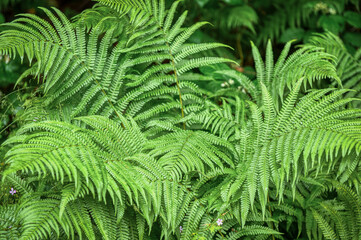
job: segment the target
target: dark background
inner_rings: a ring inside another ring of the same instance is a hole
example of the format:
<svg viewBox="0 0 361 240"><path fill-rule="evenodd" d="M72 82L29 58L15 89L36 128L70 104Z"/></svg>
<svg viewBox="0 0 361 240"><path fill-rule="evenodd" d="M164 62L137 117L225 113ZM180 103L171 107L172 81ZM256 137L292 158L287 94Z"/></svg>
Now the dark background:
<svg viewBox="0 0 361 240"><path fill-rule="evenodd" d="M16 14L25 12L32 13L38 13L37 7L56 7L71 16L76 14L87 8L91 7L96 3L90 0L25 0L27 1L21 0L0 0L0 11L5 18L6 21L11 21Z"/></svg>

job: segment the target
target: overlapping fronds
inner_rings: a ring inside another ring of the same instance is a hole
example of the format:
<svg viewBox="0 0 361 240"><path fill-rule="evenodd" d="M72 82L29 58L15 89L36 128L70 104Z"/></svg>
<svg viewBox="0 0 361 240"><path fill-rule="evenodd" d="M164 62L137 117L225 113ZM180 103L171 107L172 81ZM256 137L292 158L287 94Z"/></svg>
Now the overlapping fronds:
<svg viewBox="0 0 361 240"><path fill-rule="evenodd" d="M320 11L327 13L334 14L338 12L342 12L347 1L331 0L326 0L321 2L312 0L293 0L285 2L285 1L276 0L271 2L274 7L272 12L262 19L263 21L261 27L257 36L257 43L262 43L266 45L268 39L280 39L281 35L287 30L299 30L303 26L301 25L307 23L310 24L314 24L314 20L313 16ZM354 3L356 6L357 4L355 1ZM333 21L331 24L335 24Z"/></svg>
<svg viewBox="0 0 361 240"><path fill-rule="evenodd" d="M336 83L341 84L341 82L337 73L335 64L336 58L319 47L304 46L292 54L288 56L292 42L288 42L285 46L281 54L275 63L272 48L270 40L267 46L265 60L263 61L258 49L252 42L252 48L257 74L257 84L252 82L243 74L232 71L219 71L218 73L234 79L251 96L253 101L260 103L261 99L259 93L261 92L260 83L264 84L273 98L276 104L276 109L279 109L278 103L283 100L286 88L290 89L299 78L304 78L304 84L310 83L310 87L315 80L320 81L324 79L334 79Z"/></svg>
<svg viewBox="0 0 361 240"><path fill-rule="evenodd" d="M127 112L133 116L143 109L144 113L137 119L143 119L173 109L180 109L183 117L186 111L184 105L188 103L200 104L201 101L197 95L197 89L195 85L187 82L179 82L178 77L192 69L211 64L230 61L226 59L212 57L190 58L188 56L225 45L213 43L198 45L185 43L192 33L206 23L199 23L187 28L181 28L186 14L173 25L173 19L177 1L168 14L159 13L159 21L141 25L134 20L129 26L134 26L131 31L120 28L120 22L101 36L104 26L100 23L94 27L88 36L80 24L73 25L59 10L54 9L58 17L48 10L43 9L50 19L52 23L30 14L24 14L12 23L4 24L8 29L2 32L1 39L0 51L13 57L19 54L22 58L26 55L31 63L35 57L36 61L29 73L34 74L44 79L44 105L49 105L56 108L61 104L76 106L72 111L72 116L94 114L109 116ZM164 96L162 101L155 106L151 103L155 98L160 99L162 95L174 95L175 99ZM103 8L97 8L92 12L97 12L101 15ZM111 18L103 17L101 23ZM159 12L154 9L154 16ZM117 39L113 37L120 35ZM159 7L164 3L160 2Z"/></svg>
<svg viewBox="0 0 361 240"><path fill-rule="evenodd" d="M360 97L360 93L361 87L360 83L361 79L361 55L359 50L354 56L348 52L341 39L332 33L328 32L329 33L320 34L313 36L309 41L309 45L324 48L326 52L333 55L337 57L337 66L336 64L337 74L339 75L343 85L345 89L346 88L356 90L351 92L350 92L345 96L350 97ZM333 83L334 87L337 83Z"/></svg>
<svg viewBox="0 0 361 240"><path fill-rule="evenodd" d="M130 1L132 0L101 0L98 2L100 2L105 5L107 5L115 9L119 12L123 14L125 14L131 11L133 15L142 14L150 14L152 11L152 7L158 8L158 1L153 2L146 0ZM164 0L163 1L159 1L159 5L162 4L163 11L165 10L164 7Z"/></svg>
<svg viewBox="0 0 361 240"><path fill-rule="evenodd" d="M94 4L93 8L84 10L81 14L76 15L73 19L74 23L79 25L85 27L87 31L91 31L91 29L96 28L101 32L106 32L107 30L115 28L113 35L117 37L117 34L121 34L123 29L126 25L127 21L114 10L106 6L99 4Z"/></svg>
<svg viewBox="0 0 361 240"><path fill-rule="evenodd" d="M213 104L207 105L206 110L196 115L192 118L197 122L203 124L204 128L209 129L213 133L218 135L229 142L235 143L234 142L240 139L240 132L243 127L246 127L246 118L245 120L246 113L246 109L245 102L241 100L237 95L232 105L226 102L232 100L228 99L223 99L221 107L217 105ZM242 79L243 75L239 75L234 71L230 71L226 73L229 75L240 76L240 79ZM231 107L234 106L234 108Z"/></svg>
<svg viewBox="0 0 361 240"><path fill-rule="evenodd" d="M62 230L68 237L73 236L76 231L79 236L85 235L87 239L98 239L97 234L105 239L117 239L120 225L115 225L116 219L121 220L125 209L126 204L134 202L148 210L151 200L153 193L148 192L149 182L133 168L126 158L140 151L145 140L139 129L134 122L123 119L121 124L99 116L89 116L78 119L89 126L88 130L73 124L63 122L49 121L38 123L32 123L23 128L14 139L9 139L8 144L20 143L7 154L8 162L12 166L3 173L7 178L11 177L10 173L19 171L39 175L39 178L45 179L49 176L65 185L61 189L61 194L49 193L46 198L32 197L19 206L23 226L22 237L31 239L46 238L55 234L59 237ZM132 239L133 233L124 234L124 239ZM98 230L92 230L93 220ZM24 195L27 192L15 185ZM122 225L123 231L127 232L126 227ZM115 210L112 204L117 206L118 210ZM110 199L112 203L105 205ZM111 214L115 220L110 219ZM57 164L53 165L54 160Z"/></svg>
<svg viewBox="0 0 361 240"><path fill-rule="evenodd" d="M68 203L61 216L59 214L61 206L61 200L56 198L54 192L52 195L39 197L35 197L25 200L21 206L18 218L21 220L22 228L22 239L42 239L55 238L74 239L76 236L81 239L136 239L138 236L138 231L143 231L142 226L135 222L135 213L128 210L125 213L125 207L121 205L116 207L121 209L115 213L113 204L105 204L89 196L82 199L75 199Z"/></svg>
<svg viewBox="0 0 361 240"><path fill-rule="evenodd" d="M15 205L8 205L6 206L0 205L0 236L4 239L19 239L20 231L20 224L17 212L17 206Z"/></svg>
<svg viewBox="0 0 361 240"><path fill-rule="evenodd" d="M274 4L276 9L273 14L268 15L264 20L264 24L257 39L259 43L263 42L265 44L267 43L267 39L279 39L283 31L288 28L296 28L300 26L304 22L308 20L314 11L313 7L316 3L315 1L305 0L298 1L293 0L288 2L277 1L276 0Z"/></svg>
<svg viewBox="0 0 361 240"><path fill-rule="evenodd" d="M124 193L131 199L134 197L136 202L140 196L145 197L146 184L142 180L142 176L137 176L136 172L132 171L130 165L124 159L132 155L140 150L144 141L144 137L140 133L135 124L127 121L122 122L124 129L118 124L114 123L103 117L88 117L80 118L83 122L94 128L94 130L87 130L68 123L52 121L37 123L33 123L23 128L14 139L9 139L9 143L13 144L17 141L20 143L7 153L8 162L12 166L4 172L5 176L18 170L29 173L36 173L40 176L50 175L55 179L61 183L70 181L74 182L73 191L78 195L84 183L92 192L97 194L99 200L105 200L107 192L114 198L118 198L122 202L122 195L118 188L122 188ZM130 168L128 171L120 173L118 169ZM30 131L31 135L22 135ZM57 164L53 164L54 160Z"/></svg>
<svg viewBox="0 0 361 240"><path fill-rule="evenodd" d="M30 123L22 128L15 137L8 140L5 144L16 144L7 155L7 163L11 165L3 174L9 179L15 171L37 175L41 179L51 178L60 183L56 187L60 193L52 192L41 198L37 196L29 198L19 208L23 228L22 236L30 239L43 238L50 236L61 236L62 230L67 237L74 236L75 231L79 237L84 236L88 239L97 239L97 233L105 239L118 239L117 230L120 226L112 222L127 221L131 224L132 220L127 220L125 213L127 204L132 204L142 212L139 222L143 227L137 234L145 235L145 226L151 227L156 218L160 216L163 235L168 237L174 234L182 222L186 230L183 236L190 236L197 227L194 221L200 221L206 212L205 206L196 197L196 189L189 190L186 183L182 184L184 175L193 172L203 173L206 168L212 169L223 168L223 164L232 165L232 146L225 141L204 132L181 131L175 135L165 135L148 142L133 120L124 120L120 123L98 116L88 116L77 119L86 124L86 128L74 124L57 121L46 121ZM28 192L16 185L17 190L32 196L31 188ZM134 239L134 232L123 235L124 239ZM114 220L109 219L109 214L113 216ZM122 226L123 231L129 231Z"/></svg>
<svg viewBox="0 0 361 240"><path fill-rule="evenodd" d="M207 169L223 168L225 164L233 167L233 163L232 159L235 153L232 145L222 139L218 138L215 136L202 131L180 131L179 132L164 135L151 141L146 144L145 148L150 150L149 155L158 159L158 163L166 170L170 173L173 179L181 179L184 172L185 173L196 171L202 173L207 172Z"/></svg>
<svg viewBox="0 0 361 240"><path fill-rule="evenodd" d="M124 71L121 67L116 70L120 56L119 48L114 48L112 52L110 47L114 42L112 38L113 29L107 32L101 40L98 38L100 34L96 28L90 33L88 39L83 28L73 26L59 10L54 9L59 18L47 9L43 9L53 23L51 24L40 18L31 14L24 14L12 23L5 24L8 30L2 32L0 51L13 56L28 57L31 63L35 57L37 61L32 68L37 76L45 79L44 88L44 93L46 97L43 104L46 106L50 105L55 106L73 101L77 102L77 107L73 109L73 116L84 113L86 107L88 112L99 113L100 110L106 112L105 104L109 102L108 108L112 107L117 97L117 92L121 84L119 77ZM115 111L114 106L111 110Z"/></svg>
<svg viewBox="0 0 361 240"><path fill-rule="evenodd" d="M360 233L360 223L359 212L360 200L358 195L350 188L340 182L328 179L325 174L324 176L313 176L313 180L302 178L301 183L296 186L296 192L294 197L290 190L285 191L285 201L281 204L274 202L269 203L271 209L277 220L277 229L282 228L282 224L287 222L287 226L285 230L289 230L290 224L296 222L298 226L298 233L297 238L305 228L308 239L322 239L322 234L325 239L357 239ZM329 196L329 193L335 190L337 194ZM353 224L348 224L351 220Z"/></svg>
<svg viewBox="0 0 361 240"><path fill-rule="evenodd" d="M353 152L359 153L361 149L361 140L360 136L361 126L360 116L361 110L344 108L347 104L357 99L340 97L351 90L324 89L312 91L300 99L298 97L301 85L304 80L300 78L296 83L282 105L280 111L277 111L275 103L265 84L261 82L262 94L262 104L258 106L252 102L248 102L251 113L250 118L251 123L245 124L234 124L234 116L221 121L214 117L207 118L204 124L211 127L212 131L223 136L227 132L238 135L236 148L239 154L237 173L231 175L229 181L225 181L221 194L224 201L231 201L234 196L244 204L242 211L243 219L257 198L260 202L264 214L265 212L270 186L274 186L280 201L282 200L286 183L290 183L293 190L301 175L307 175L309 171L325 172L330 170L340 158L335 157L340 156L344 157ZM224 111L229 111L226 104Z"/></svg>
<svg viewBox="0 0 361 240"><path fill-rule="evenodd" d="M189 27L184 27L187 11L175 17L179 1L173 1L167 11L165 0L98 0L99 4L79 15L71 22L58 10L43 9L49 21L31 14L22 14L13 22L4 24L0 37L0 53L15 57L28 58L31 65L18 81L33 76L37 77L39 86L24 106L24 110L18 118L21 128L2 145L7 148L1 175L6 191L0 190L0 200L7 199L5 204L0 203L0 236L9 239L167 239L283 239L356 239L360 236L361 222L360 173L361 127L361 110L353 107L358 106L359 60L361 51L352 56L348 54L340 41L331 34L319 35L290 55L291 42L287 43L277 60L274 58L270 40L267 46L264 61L258 48L251 42L257 78L253 79L224 65L231 60L205 55L209 51L226 45L215 43L189 43L188 38L207 22L198 22ZM198 82L214 78L230 83L227 89L213 93ZM310 9L286 9L297 13L289 24L277 27L296 26L308 16ZM226 25L231 28L245 26L251 29L254 21L241 23L231 17ZM204 76L202 67L222 63L221 70L212 70L212 76ZM328 88L309 89L315 83ZM233 12L246 11L248 7L235 8ZM334 84L330 87L324 83L330 80ZM17 190L9 192L8 186Z"/></svg>

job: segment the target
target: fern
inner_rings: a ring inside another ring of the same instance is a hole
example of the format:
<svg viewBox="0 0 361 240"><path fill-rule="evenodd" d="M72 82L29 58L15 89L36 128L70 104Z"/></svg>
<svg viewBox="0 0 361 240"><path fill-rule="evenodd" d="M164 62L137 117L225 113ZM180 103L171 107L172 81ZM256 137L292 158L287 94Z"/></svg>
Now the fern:
<svg viewBox="0 0 361 240"><path fill-rule="evenodd" d="M266 215L266 210L268 191L270 187L275 187L276 194L282 202L286 184L291 184L292 196L296 196L294 191L301 175L308 175L309 171L323 172L328 171L335 165L335 160L342 161L339 156L344 157L353 151L349 147L356 147L355 151L360 152L359 139L354 138L359 132L359 127L358 117L354 118L350 126L347 119L360 114L359 109L349 109L345 108L349 102L356 100L352 98L340 98L339 96L347 94L351 90L322 89L313 91L305 95L299 100L301 86L305 79L301 78L293 84L293 88L284 101L278 111L275 99L279 95L271 93L273 82L272 77L268 83L263 66L257 69L263 73L258 74L262 95L258 106L254 103L248 102L251 113L248 120L254 123L243 123L238 120L235 124L235 119L245 115L246 110L233 112L232 109L241 107L240 100L232 101L230 105L224 101L222 108L211 106L213 113L208 111L196 116L197 121L201 122L214 133L234 143L239 154L239 163L237 173L231 174L219 190L224 202L241 201L243 204L240 219L247 219L247 213L253 206L256 198L260 201L262 212ZM219 73L229 76L234 76L241 84L255 90L257 85L250 87L252 83L241 74L223 71ZM319 224L324 222L319 217ZM330 73L337 78L334 71ZM347 131L350 135L344 136ZM351 138L347 141L344 137ZM303 158L303 162L299 161Z"/></svg>
<svg viewBox="0 0 361 240"><path fill-rule="evenodd" d="M325 14L332 14L341 13L344 9L348 1L331 1L327 0L322 2L310 0L303 0L299 1L291 1L287 2L281 1L274 1L269 5L273 6L268 8L271 10L262 20L259 31L260 33L257 37L257 44L261 43L266 44L268 39L277 40L282 40L283 35L294 30L304 30L300 27L307 25L311 29L315 28L314 24L316 20L315 16L321 11L324 15L322 16L328 16ZM333 25L336 23L331 23L329 24Z"/></svg>
<svg viewBox="0 0 361 240"><path fill-rule="evenodd" d="M0 52L14 56L18 53L22 58L26 55L31 63L35 57L37 61L31 69L33 73L46 79L44 86L44 104L49 108L56 108L60 105L69 104L74 105L71 115L76 116L90 114L98 114L107 116L118 115L124 112L131 112L133 116L140 110L152 106L153 95L172 93L178 97L179 102L175 99L164 100L163 104L149 109L149 116L176 108L180 109L183 117L186 110L183 101L181 91L195 90L193 86L185 82L181 84L178 80L179 76L194 68L206 65L230 61L225 59L207 57L185 60L192 54L212 48L224 46L220 44L210 44L202 46L190 45L183 47L184 43L195 30L205 23L198 24L186 29L181 29L182 19L178 20L174 27L170 28L173 16L165 15L160 19L153 19L158 21L140 28L134 18L129 24L135 28L128 34L124 29L120 39L116 40L113 37L115 29L110 30L100 39L103 26L99 25L92 29L88 37L81 25L75 26L58 10L54 9L59 18L45 8L43 10L51 20L54 27L38 17L28 14L23 15L12 23L3 24L11 29L3 31L0 37L3 43L0 47ZM141 74L134 74L135 66L140 66ZM46 54L35 54L41 49L46 50ZM158 63L146 70L147 66L153 63ZM23 28L21 23L28 23L27 27ZM176 2L170 14L174 14ZM61 79L69 79L65 85ZM171 61L167 64L160 64L164 61ZM146 57L147 52L153 54ZM169 86L175 82L177 86ZM21 36L28 35L26 39ZM136 42L142 42L141 46ZM118 25L123 23L118 21Z"/></svg>
<svg viewBox="0 0 361 240"><path fill-rule="evenodd" d="M50 22L31 14L22 14L13 22L4 24L5 29L0 34L0 53L29 60L31 65L18 82L31 76L37 78L39 87L18 116L21 126L15 135L5 141L5 170L1 175L4 185L14 187L19 193L16 198L7 193L0 207L0 235L10 239L191 239L196 237L210 239L274 239L278 238L341 239L359 238L361 225L359 162L361 146L361 112L358 108L358 93L350 88L356 88L358 52L353 58L346 54L340 43L334 49L324 42L325 37L320 37L289 55L291 42L287 43L276 61L269 40L264 61L258 48L251 42L257 78L252 79L235 70L216 70L212 75L204 75L201 67L222 63L232 63L228 59L206 55L207 51L226 46L218 43L193 44L188 41L192 34L207 23L198 22L188 28L183 26L188 12L175 16L179 1L174 1L168 10L163 0L99 0L100 4L80 14L71 21L57 9L43 10ZM236 86L213 92L198 82L214 78L224 81L234 81ZM322 88L329 79L333 85ZM230 27L240 26L237 22L231 22ZM311 89L315 82L319 88Z"/></svg>
<svg viewBox="0 0 361 240"><path fill-rule="evenodd" d="M360 89L359 86L359 82L361 78L360 71L360 56L358 55L352 56L346 49L341 39L333 34L328 32L328 33L316 35L310 39L309 44L317 47L321 47L325 49L325 51L337 57L337 72L341 80L344 87L355 90L355 91L348 93L346 97L359 97L359 93ZM331 84L335 86L335 83Z"/></svg>

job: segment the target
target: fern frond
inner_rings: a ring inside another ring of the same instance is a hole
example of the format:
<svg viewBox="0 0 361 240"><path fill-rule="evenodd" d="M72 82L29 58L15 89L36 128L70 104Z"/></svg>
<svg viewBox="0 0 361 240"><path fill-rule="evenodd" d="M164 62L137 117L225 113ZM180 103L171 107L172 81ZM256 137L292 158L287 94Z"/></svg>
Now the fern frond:
<svg viewBox="0 0 361 240"><path fill-rule="evenodd" d="M326 52L333 55L337 57L337 66L336 64L337 73L340 77L342 83L345 88L356 90L354 92L350 92L345 96L350 97L359 97L359 84L361 77L360 67L361 65L360 59L358 59L356 55L352 56L347 50L344 45L344 44L340 38L329 32L322 34L317 34L310 38L308 46L309 45L324 48ZM338 83L333 83L332 85L336 85Z"/></svg>
<svg viewBox="0 0 361 240"><path fill-rule="evenodd" d="M137 197L138 193L143 194L146 183L139 182L141 178L135 181L135 175L131 176L131 171L121 173L119 170L120 165L130 167L129 163L123 162L125 158L130 156L139 151L142 145L143 138L138 130L131 128L137 128L134 122L123 121L123 126L129 130L124 130L121 126L103 117L84 117L79 119L95 129L94 130L84 129L65 123L52 121L30 124L22 129L18 134L24 134L30 131L37 131L29 135L27 139L23 143L27 150L24 152L20 144L8 153L8 162L13 165L4 174L5 176L15 171L36 172L41 176L49 174L54 178L62 182L69 180L75 182L74 189L78 194L84 183L89 188L94 188L100 199L105 200L106 191L122 200L120 193L117 189L119 184L123 186L127 195L132 198L133 194ZM55 165L50 162L57 161ZM136 181L139 188L135 187Z"/></svg>
<svg viewBox="0 0 361 240"><path fill-rule="evenodd" d="M199 67L224 62L231 62L227 59L211 57L191 58L192 55L211 49L226 46L221 44L210 44L198 45L186 43L187 39L200 27L206 23L196 24L188 28L182 28L183 20L179 19L174 25L172 22L178 2L174 3L170 11L166 14L163 1L146 2L142 3L125 1L107 1L103 3L124 12L124 16L118 16L119 21L114 20L115 26L103 35L103 22L117 17L103 17L103 7L98 7L88 14L99 13L101 23L91 28L89 35L85 31L81 24L86 24L86 12L83 18L77 19L78 23L72 25L66 17L55 8L58 17L48 10L43 9L50 19L51 23L30 14L26 14L12 23L5 24L9 29L2 32L1 37L0 52L14 56L18 53L21 57L28 56L30 62L35 58L37 62L29 73L44 77L44 105L55 109L62 105L76 105L71 113L72 117L89 114L98 114L106 116L115 116L119 118L121 113L130 112L133 116L141 111L148 110L148 114L139 120L170 111L174 106L175 101L168 97L154 106L155 99L152 94L156 95L160 98L160 90L155 93L155 88L163 86L172 90L171 95L179 99L178 103L182 118L188 104L200 104L192 102L201 92L195 87L190 87L194 96L187 99L182 99L182 92L187 93L190 85L179 81L181 75ZM123 28L124 23L132 26L132 30ZM144 55L147 51L152 51L153 55ZM149 18L148 24L140 24ZM171 92L163 91L164 96ZM129 23L126 16L132 19ZM119 36L118 41L113 38ZM163 105L168 107L157 107ZM34 54L40 52L44 54ZM161 63L167 61L171 63Z"/></svg>
<svg viewBox="0 0 361 240"><path fill-rule="evenodd" d="M153 158L158 158L158 162L165 170L169 172L173 179L181 179L182 173L186 173L190 171L194 171L205 172L207 168L214 169L217 167L222 169L225 164L232 166L233 164L231 159L233 148L228 142L202 131L197 132L191 131L178 131L178 132L165 135L155 139L149 142L145 145L145 149L151 149L149 153ZM228 155L225 150L225 149L229 150Z"/></svg>

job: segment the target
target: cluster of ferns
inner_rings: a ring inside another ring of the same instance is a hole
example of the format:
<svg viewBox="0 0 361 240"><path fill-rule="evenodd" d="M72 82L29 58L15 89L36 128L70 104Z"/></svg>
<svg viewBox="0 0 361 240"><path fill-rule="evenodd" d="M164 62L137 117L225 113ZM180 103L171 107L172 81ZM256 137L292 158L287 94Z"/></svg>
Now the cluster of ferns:
<svg viewBox="0 0 361 240"><path fill-rule="evenodd" d="M361 49L351 56L338 37L330 33L315 35L307 43L294 50L291 42L287 43L279 56L275 57L269 40L264 54L251 42L256 74L253 79L233 68L235 62L220 55L218 49L229 47L218 42L193 43L188 39L207 22L186 26L187 12L176 11L180 1L176 0L169 6L162 0L96 0L100 3L69 20L59 9L41 9L46 17L41 18L33 14L21 14L12 22L3 24L0 36L0 54L21 59L29 65L18 81L37 81L37 85L24 110L16 116L20 128L2 144L6 169L0 174L3 185L12 186L10 197L17 196L17 201L0 205L0 239L104 239L108 240L163 239L260 239L361 239L361 107L360 101L361 67ZM206 85L222 82L222 86L212 92ZM205 74L204 68L213 69L211 74Z"/></svg>

